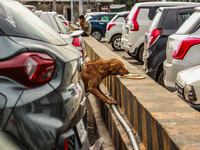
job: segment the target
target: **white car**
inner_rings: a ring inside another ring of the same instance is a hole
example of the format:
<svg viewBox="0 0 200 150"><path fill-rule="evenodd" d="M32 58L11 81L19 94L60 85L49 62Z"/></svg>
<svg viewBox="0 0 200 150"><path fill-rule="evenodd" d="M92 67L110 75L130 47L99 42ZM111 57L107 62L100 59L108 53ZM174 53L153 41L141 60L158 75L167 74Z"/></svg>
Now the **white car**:
<svg viewBox="0 0 200 150"><path fill-rule="evenodd" d="M179 96L188 102L193 106L195 107L195 105L200 104L200 65L190 68L184 70L179 72L177 75L176 80L176 89Z"/></svg>
<svg viewBox="0 0 200 150"><path fill-rule="evenodd" d="M59 14L58 15L58 16L60 20L63 24L67 32L68 31L69 33L70 29L69 22L64 16L65 15Z"/></svg>
<svg viewBox="0 0 200 150"><path fill-rule="evenodd" d="M171 91L175 91L175 80L178 73L179 72L185 69L198 65L200 65L200 58L199 60L200 52L200 27L199 29L200 21L200 7L196 7L198 8L195 8L195 12L187 19L177 31L177 32L173 34L168 37L168 41L166 49L166 60L165 60L163 65L164 71L164 81L165 87Z"/></svg>
<svg viewBox="0 0 200 150"><path fill-rule="evenodd" d="M113 49L116 50L122 50L121 45L121 39L122 27L125 22L125 20L129 12L130 11L124 11L126 12L121 12L116 14L112 20L108 23L106 29L105 38L106 42L110 43L111 44Z"/></svg>
<svg viewBox="0 0 200 150"><path fill-rule="evenodd" d="M78 30L71 32L67 31L64 26L62 22L59 18L57 12L46 12L39 10L40 11L35 11L35 14L41 19L45 22L51 27L55 30L65 39L70 43L74 45L82 54L82 55L83 62L86 56L85 47L83 39L81 35L83 32L82 30Z"/></svg>
<svg viewBox="0 0 200 150"><path fill-rule="evenodd" d="M139 3L136 3L131 10L123 27L122 32L122 39L121 37L122 46L128 54L138 60L142 63L143 61L144 41L145 32L146 32L150 25L159 7L185 5L189 4L189 2L143 2Z"/></svg>

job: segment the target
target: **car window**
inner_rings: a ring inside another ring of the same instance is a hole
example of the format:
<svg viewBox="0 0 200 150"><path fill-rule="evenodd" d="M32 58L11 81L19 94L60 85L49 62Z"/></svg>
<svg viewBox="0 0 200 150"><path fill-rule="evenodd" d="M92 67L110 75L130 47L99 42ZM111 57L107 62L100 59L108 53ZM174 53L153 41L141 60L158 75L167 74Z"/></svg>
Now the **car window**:
<svg viewBox="0 0 200 150"><path fill-rule="evenodd" d="M196 12L192 14L180 27L177 31L176 34L190 34L194 32L199 28L200 20L200 13L198 12Z"/></svg>
<svg viewBox="0 0 200 150"><path fill-rule="evenodd" d="M101 19L101 21L109 21L109 17L107 16L102 16Z"/></svg>
<svg viewBox="0 0 200 150"><path fill-rule="evenodd" d="M54 18L58 26L60 32L61 30L62 34L67 34L68 33L64 26L63 25L62 21L59 19L58 15L55 15Z"/></svg>
<svg viewBox="0 0 200 150"><path fill-rule="evenodd" d="M102 16L98 16L93 20L99 20L100 21Z"/></svg>
<svg viewBox="0 0 200 150"><path fill-rule="evenodd" d="M60 35L33 13L18 2L14 1L6 1L3 3L0 2L0 30L5 34L3 35L12 36L28 38L48 42L53 44L60 45L67 44L66 40L61 37Z"/></svg>
<svg viewBox="0 0 200 150"><path fill-rule="evenodd" d="M151 32L149 31L153 31L152 30L157 28L159 22L162 15L162 11L160 9L155 16L150 26L148 31Z"/></svg>
<svg viewBox="0 0 200 150"><path fill-rule="evenodd" d="M122 16L119 17L115 19L117 20L114 20L114 22L119 22L124 23L125 22L125 18Z"/></svg>
<svg viewBox="0 0 200 150"><path fill-rule="evenodd" d="M183 21L185 21L190 17L192 13L185 13L181 14L181 16L182 20L183 18Z"/></svg>
<svg viewBox="0 0 200 150"><path fill-rule="evenodd" d="M112 18L116 15L114 14L107 16L109 17L109 21L113 19Z"/></svg>

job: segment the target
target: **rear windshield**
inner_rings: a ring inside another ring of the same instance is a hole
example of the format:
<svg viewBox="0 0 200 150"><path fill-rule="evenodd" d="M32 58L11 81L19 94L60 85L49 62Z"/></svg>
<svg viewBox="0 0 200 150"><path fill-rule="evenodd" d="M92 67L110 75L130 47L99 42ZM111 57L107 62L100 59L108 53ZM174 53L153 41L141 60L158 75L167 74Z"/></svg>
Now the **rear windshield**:
<svg viewBox="0 0 200 150"><path fill-rule="evenodd" d="M159 22L162 15L162 11L160 9L155 16L150 26L148 31L152 31L152 30L157 28Z"/></svg>
<svg viewBox="0 0 200 150"><path fill-rule="evenodd" d="M4 1L0 0L0 29L3 34L3 35L21 37L39 40L57 45L62 45L67 44L66 40L64 39L55 31L45 23L38 17L35 14L18 2L14 1L10 1L8 0Z"/></svg>
<svg viewBox="0 0 200 150"><path fill-rule="evenodd" d="M55 15L54 18L57 24L59 29L63 34L67 34L68 33L63 24L61 20L58 16L59 15Z"/></svg>
<svg viewBox="0 0 200 150"><path fill-rule="evenodd" d="M200 13L198 12L196 12L192 14L182 25L177 31L176 34L190 34L194 32L199 28L200 22Z"/></svg>

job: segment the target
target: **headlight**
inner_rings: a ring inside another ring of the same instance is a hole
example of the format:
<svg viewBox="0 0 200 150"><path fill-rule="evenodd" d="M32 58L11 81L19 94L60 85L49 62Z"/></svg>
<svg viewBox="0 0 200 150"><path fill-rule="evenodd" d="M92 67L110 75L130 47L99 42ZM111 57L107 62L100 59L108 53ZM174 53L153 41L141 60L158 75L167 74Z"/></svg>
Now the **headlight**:
<svg viewBox="0 0 200 150"><path fill-rule="evenodd" d="M196 95L194 89L194 87L190 85L186 85L184 89L184 95L185 99L193 103L195 103L197 100Z"/></svg>

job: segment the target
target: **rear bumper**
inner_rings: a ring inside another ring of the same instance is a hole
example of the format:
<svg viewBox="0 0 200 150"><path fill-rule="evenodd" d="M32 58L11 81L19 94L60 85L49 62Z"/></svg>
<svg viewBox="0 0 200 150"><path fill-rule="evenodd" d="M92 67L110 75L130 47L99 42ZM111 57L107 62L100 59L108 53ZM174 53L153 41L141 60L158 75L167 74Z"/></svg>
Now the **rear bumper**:
<svg viewBox="0 0 200 150"><path fill-rule="evenodd" d="M178 73L179 72L190 67L191 67L193 66L186 61L184 60L173 59L172 63L169 63L165 60L163 64L164 74L164 83L167 89L171 91L175 91L176 90L175 87L175 83L176 77Z"/></svg>
<svg viewBox="0 0 200 150"><path fill-rule="evenodd" d="M111 37L110 33L107 31L105 34L105 41L109 43L110 43Z"/></svg>
<svg viewBox="0 0 200 150"><path fill-rule="evenodd" d="M88 150L89 148L89 141L87 137L88 134L86 130L87 126L86 128L87 119L87 115L85 112L85 116L72 128L67 131L61 135L60 136L58 142L58 150L68 149L71 150Z"/></svg>

